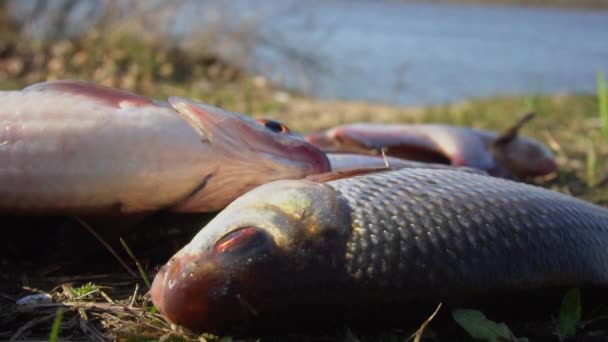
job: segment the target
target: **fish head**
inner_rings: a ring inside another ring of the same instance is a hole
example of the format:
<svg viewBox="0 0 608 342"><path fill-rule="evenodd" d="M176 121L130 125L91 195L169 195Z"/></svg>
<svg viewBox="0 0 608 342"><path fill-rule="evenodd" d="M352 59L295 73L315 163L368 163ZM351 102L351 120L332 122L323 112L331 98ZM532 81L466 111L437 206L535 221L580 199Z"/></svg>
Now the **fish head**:
<svg viewBox="0 0 608 342"><path fill-rule="evenodd" d="M215 166L214 176L218 174L221 176L211 178L207 187L213 183L213 189L205 189L208 194L193 194L189 200L176 211L189 211L201 203L217 202L216 209L220 209L235 198L234 194L242 194L258 185L281 179L299 179L311 174L326 172L330 170L330 164L324 152L315 146L290 133L286 126L275 121L259 122L245 115L230 112L181 97L169 97L169 103L185 121L198 132L203 143L207 144L213 152L213 161L208 162ZM208 197L210 192L214 198Z"/></svg>
<svg viewBox="0 0 608 342"><path fill-rule="evenodd" d="M528 138L520 136L503 146L494 148L494 154L499 164L515 176L524 178L529 177L539 177L548 175L557 171L557 165L553 153L544 145L538 142Z"/></svg>
<svg viewBox="0 0 608 342"><path fill-rule="evenodd" d="M276 121L268 120L257 121L245 115L227 111L192 100L179 97L170 97L169 102L173 108L201 134L203 140L207 142L222 155L232 158L236 156L265 165L270 164L275 173L298 178L309 174L329 171L329 163L325 154L316 147L292 134L283 134L290 131L285 125Z"/></svg>
<svg viewBox="0 0 608 342"><path fill-rule="evenodd" d="M307 285L321 277L326 280L339 273L330 268L336 263L326 261L343 256L344 246L340 247L346 227L339 224L345 211L340 209L342 204L331 187L305 180L286 180L273 182L259 187L237 199L221 212L161 269L156 276L151 291L152 300L161 313L170 321L196 331L219 332L273 310L273 306L286 303L276 303L276 297L288 302L295 298L302 300L315 294L307 290Z"/></svg>

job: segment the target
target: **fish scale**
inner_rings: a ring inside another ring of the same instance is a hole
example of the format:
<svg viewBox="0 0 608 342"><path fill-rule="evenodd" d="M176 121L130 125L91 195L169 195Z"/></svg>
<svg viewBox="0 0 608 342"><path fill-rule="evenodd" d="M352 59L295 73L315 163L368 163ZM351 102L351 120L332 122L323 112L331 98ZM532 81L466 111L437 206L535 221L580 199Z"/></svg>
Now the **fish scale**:
<svg viewBox="0 0 608 342"><path fill-rule="evenodd" d="M572 198L527 185L450 171L413 169L369 175L327 182L346 202L350 211L352 233L346 243L345 269L347 273L364 287L414 290L417 295L465 292L529 286L537 283L562 285L575 281L595 283L607 280L608 272L596 272L593 266L607 263L605 255L596 252L602 248L600 239L593 237L600 231L605 235L608 231L608 218L607 211L579 200L575 207ZM540 268L545 270L542 275L537 273Z"/></svg>

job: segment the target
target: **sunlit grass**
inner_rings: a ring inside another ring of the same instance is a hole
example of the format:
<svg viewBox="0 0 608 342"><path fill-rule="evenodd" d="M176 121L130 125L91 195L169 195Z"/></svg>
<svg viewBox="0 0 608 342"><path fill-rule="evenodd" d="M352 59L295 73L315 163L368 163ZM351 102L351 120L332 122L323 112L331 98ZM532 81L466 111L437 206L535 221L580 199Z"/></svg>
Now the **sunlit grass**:
<svg viewBox="0 0 608 342"><path fill-rule="evenodd" d="M608 92L607 88L604 74L603 69L599 69L597 76L597 88L598 108L601 125L601 129L604 136L608 142Z"/></svg>
<svg viewBox="0 0 608 342"><path fill-rule="evenodd" d="M588 185L591 186L595 185L596 181L596 173L598 161L594 140L590 138L586 139L587 146L586 163L586 180Z"/></svg>

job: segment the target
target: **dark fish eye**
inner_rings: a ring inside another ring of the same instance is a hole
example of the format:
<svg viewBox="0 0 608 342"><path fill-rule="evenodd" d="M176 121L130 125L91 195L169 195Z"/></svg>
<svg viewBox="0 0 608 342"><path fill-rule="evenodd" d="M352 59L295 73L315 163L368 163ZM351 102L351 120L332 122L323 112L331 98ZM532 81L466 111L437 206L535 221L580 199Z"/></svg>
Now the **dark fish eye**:
<svg viewBox="0 0 608 342"><path fill-rule="evenodd" d="M270 119L259 119L256 121L270 130L276 133L290 133L290 130L283 124L277 121Z"/></svg>
<svg viewBox="0 0 608 342"><path fill-rule="evenodd" d="M245 228L240 228L229 233L220 238L216 243L214 248L217 253L231 253L243 251L249 251L264 247L268 242L269 239L267 234L261 229L254 227L243 227Z"/></svg>

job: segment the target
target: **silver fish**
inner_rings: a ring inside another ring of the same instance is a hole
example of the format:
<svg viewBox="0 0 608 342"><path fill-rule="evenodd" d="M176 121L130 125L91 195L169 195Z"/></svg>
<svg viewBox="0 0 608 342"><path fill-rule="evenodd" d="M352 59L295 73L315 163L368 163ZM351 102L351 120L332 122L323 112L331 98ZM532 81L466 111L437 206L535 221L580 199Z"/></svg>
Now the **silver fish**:
<svg viewBox="0 0 608 342"><path fill-rule="evenodd" d="M251 118L180 97L170 97L168 102L155 101L125 91L77 81L58 81L37 84L18 91L0 91L0 213L43 213L50 214L110 212L131 213L167 209L179 212L203 212L220 210L237 197L258 185L274 180L302 178L309 174L328 171L330 166L325 154L309 143L273 132Z"/></svg>
<svg viewBox="0 0 608 342"><path fill-rule="evenodd" d="M455 166L466 166L476 168L498 176L523 178L544 176L555 172L557 168L554 156L548 148L537 141L518 135L518 131L525 122L531 119L530 113L502 134L482 130L438 124L390 124L356 123L336 127L323 132L308 135L306 139L329 152L371 153L384 149L389 156L425 162L443 163Z"/></svg>
<svg viewBox="0 0 608 342"><path fill-rule="evenodd" d="M324 312L339 314L346 304L377 304L425 300L436 303L448 298L561 286L608 285L608 209L539 187L483 175L455 171L410 168L362 175L320 183L312 180L277 181L259 187L237 199L209 223L158 272L151 290L153 302L169 321L199 331L226 331L250 321L253 325L269 315L288 321L303 308L312 306Z"/></svg>

